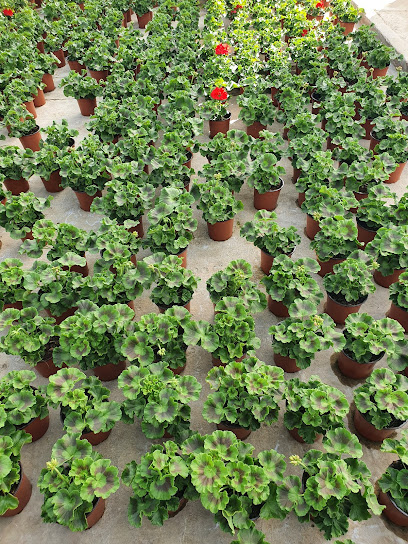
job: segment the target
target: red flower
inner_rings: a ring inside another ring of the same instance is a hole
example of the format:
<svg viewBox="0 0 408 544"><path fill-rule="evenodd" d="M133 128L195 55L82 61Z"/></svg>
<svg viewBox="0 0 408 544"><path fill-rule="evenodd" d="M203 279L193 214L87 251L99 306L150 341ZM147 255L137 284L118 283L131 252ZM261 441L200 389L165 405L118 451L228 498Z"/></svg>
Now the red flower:
<svg viewBox="0 0 408 544"><path fill-rule="evenodd" d="M216 87L211 93L210 97L216 100L223 101L224 101L228 98L228 94L224 88L220 88Z"/></svg>
<svg viewBox="0 0 408 544"><path fill-rule="evenodd" d="M241 9L243 9L243 6L239 4L238 3L235 7L236 10Z"/></svg>
<svg viewBox="0 0 408 544"><path fill-rule="evenodd" d="M218 55L228 55L229 53L229 48L228 44L224 44L220 43L222 44L218 44L215 49L215 53Z"/></svg>
<svg viewBox="0 0 408 544"><path fill-rule="evenodd" d="M302 34L302 36L306 36L308 32L308 30L307 29L303 29Z"/></svg>
<svg viewBox="0 0 408 544"><path fill-rule="evenodd" d="M2 12L4 16L12 17L14 13L14 10L10 8L6 8L2 10L4 11Z"/></svg>
<svg viewBox="0 0 408 544"><path fill-rule="evenodd" d="M319 9L323 9L324 8L324 4L321 2L317 2L315 7Z"/></svg>

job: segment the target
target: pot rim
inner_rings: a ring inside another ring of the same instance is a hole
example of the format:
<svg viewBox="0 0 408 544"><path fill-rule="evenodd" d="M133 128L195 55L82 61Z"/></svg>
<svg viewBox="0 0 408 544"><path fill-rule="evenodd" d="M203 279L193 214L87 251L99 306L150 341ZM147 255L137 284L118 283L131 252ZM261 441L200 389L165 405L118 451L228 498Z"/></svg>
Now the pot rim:
<svg viewBox="0 0 408 544"><path fill-rule="evenodd" d="M369 295L364 295L364 299L362 302L358 303L355 302L351 303L346 303L346 304L336 301L327 290L326 292L327 296L334 302L339 305L345 307L353 307L360 306L367 300L368 296Z"/></svg>
<svg viewBox="0 0 408 544"><path fill-rule="evenodd" d="M263 192L265 193L260 193L254 186L254 188L258 193L260 195L268 194L269 193L273 193L281 190L284 186L284 181L283 179L279 177L280 182L280 186L276 189L271 189L267 191Z"/></svg>
<svg viewBox="0 0 408 544"><path fill-rule="evenodd" d="M386 492L382 491L381 486L380 488L381 492L386 494L388 497L393 506L403 515L407 517L408 517L408 512L406 512L399 507L395 502L392 496L389 491ZM403 464L401 460L399 459L393 462L387 467L387 471L390 467L397 469L395 470L401 470L394 465L396 465L401 464L399 463Z"/></svg>
<svg viewBox="0 0 408 544"><path fill-rule="evenodd" d="M399 430L403 428L408 422L408 420L406 420L398 426L394 427L386 427L382 429L376 429L377 431L392 430ZM366 422L374 427L374 425L366 419L365 414L361 413L356 406L356 410Z"/></svg>
<svg viewBox="0 0 408 544"><path fill-rule="evenodd" d="M375 359L367 362L360 362L347 355L347 354L344 350L344 348L341 352L346 357L353 362L359 365L367 365L375 363L379 361L384 357L385 353L386 352L382 352L382 354L375 356Z"/></svg>

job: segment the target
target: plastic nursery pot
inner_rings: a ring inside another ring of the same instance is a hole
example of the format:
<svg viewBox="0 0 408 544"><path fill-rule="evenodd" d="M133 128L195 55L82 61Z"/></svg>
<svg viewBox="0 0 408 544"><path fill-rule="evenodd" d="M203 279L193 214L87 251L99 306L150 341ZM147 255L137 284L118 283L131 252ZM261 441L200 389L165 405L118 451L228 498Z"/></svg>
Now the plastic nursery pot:
<svg viewBox="0 0 408 544"><path fill-rule="evenodd" d="M387 67L383 68L374 68L372 73L372 77L373 79L377 79L378 77L382 77L386 75L388 71L389 67L388 65Z"/></svg>
<svg viewBox="0 0 408 544"><path fill-rule="evenodd" d="M186 367L186 363L182 366L178 367L174 369L170 367L169 368L175 375L179 375L184 371Z"/></svg>
<svg viewBox="0 0 408 544"><path fill-rule="evenodd" d="M259 133L267 128L268 127L264 125L257 121L254 122L254 123L246 127L246 131L248 136L252 136L254 138L260 138L260 137Z"/></svg>
<svg viewBox="0 0 408 544"><path fill-rule="evenodd" d="M79 62L75 60L69 60L68 58L68 62L70 70L74 71L80 74L83 69L86 69L84 65Z"/></svg>
<svg viewBox="0 0 408 544"><path fill-rule="evenodd" d="M107 78L109 74L109 71L107 70L94 70L88 69L90 76L98 82L102 80L106 81Z"/></svg>
<svg viewBox="0 0 408 544"><path fill-rule="evenodd" d="M370 145L369 149L373 151L376 146L380 141L381 140L376 139L373 135L373 130L370 134L370 140L371 138Z"/></svg>
<svg viewBox="0 0 408 544"><path fill-rule="evenodd" d="M142 217L140 217L136 219L140 222L139 223L137 226L129 228L129 232L137 232L139 237L139 238L143 238L144 234L143 220Z"/></svg>
<svg viewBox="0 0 408 544"><path fill-rule="evenodd" d="M297 365L295 359L285 356L283 356L275 352L274 355L274 360L275 364L281 368L286 372L289 373L293 373L297 372L301 370Z"/></svg>
<svg viewBox="0 0 408 544"><path fill-rule="evenodd" d="M408 513L399 508L394 501L389 492L385 493L380 489L378 496L378 502L386 507L382 512L388 520L397 525L401 527L408 527ZM398 460L393 462L388 468L393 468L399 470L403 468L402 462Z"/></svg>
<svg viewBox="0 0 408 544"><path fill-rule="evenodd" d="M375 230L367 228L363 222L359 221L358 217L356 221L357 222L357 226L358 234L357 238L359 242L360 242L365 245L362 247L365 247L367 243L373 240L376 234L378 229Z"/></svg>
<svg viewBox="0 0 408 544"><path fill-rule="evenodd" d="M347 304L343 304L338 302L333 298L331 294L327 293L327 297L325 306L324 311L334 320L336 324L344 325L346 319L350 314L358 312L362 304L364 303L368 296L366 295L361 303L357 304L353 303Z"/></svg>
<svg viewBox="0 0 408 544"><path fill-rule="evenodd" d="M35 108L36 107L40 107L44 105L45 105L46 101L43 90L42 89L38 89L36 95L33 95L33 100Z"/></svg>
<svg viewBox="0 0 408 544"><path fill-rule="evenodd" d="M320 112L321 108L321 106L318 106L316 105L321 103L321 100L315 92L314 91L311 95L312 112L315 116L316 115Z"/></svg>
<svg viewBox="0 0 408 544"><path fill-rule="evenodd" d="M237 438L241 440L245 440L251 434L251 430L249 429L244 428L237 425L234 425L227 422L220 422L222 423L217 423L217 428L218 430L227 431L231 431L236 437Z"/></svg>
<svg viewBox="0 0 408 544"><path fill-rule="evenodd" d="M268 275L272 266L274 259L274 257L270 255L266 252L262 250L261 251L261 261L260 265L261 269L264 273L264 274ZM292 252L284 254L286 255L290 257L292 257L291 256L293 252Z"/></svg>
<svg viewBox="0 0 408 544"><path fill-rule="evenodd" d="M35 365L35 368L41 376L47 378L54 374L59 370L55 365L53 361L52 357L48 359L40 362Z"/></svg>
<svg viewBox="0 0 408 544"><path fill-rule="evenodd" d="M182 252L177 255L177 257L181 258L182 260L181 266L184 268L187 268L187 251L188 247L186 247Z"/></svg>
<svg viewBox="0 0 408 544"><path fill-rule="evenodd" d="M254 187L254 205L255 209L259 210L264 209L270 211L274 210L277 206L277 204L281 189L283 188L284 184L283 180L280 180L281 183L279 188L274 190L268 191L264 193L259 193Z"/></svg>
<svg viewBox="0 0 408 544"><path fill-rule="evenodd" d="M141 29L145 29L146 25L151 21L153 17L153 13L150 11L149 11L139 16L139 15L136 14L139 28Z"/></svg>
<svg viewBox="0 0 408 544"><path fill-rule="evenodd" d="M12 493L13 496L17 498L19 502L18 506L14 509L9 509L2 515L0 517L9 517L14 516L20 513L25 507L29 501L31 496L32 490L32 486L30 482L26 476L20 464L20 479L15 489Z"/></svg>
<svg viewBox="0 0 408 544"><path fill-rule="evenodd" d="M35 131L30 134L19 137L19 139L22 145L25 149L29 148L33 151L38 151L40 150L39 143L41 139L41 135L40 128L37 124L34 130Z"/></svg>
<svg viewBox="0 0 408 544"><path fill-rule="evenodd" d="M34 442L41 438L45 434L48 429L49 425L49 414L45 418L41 419L38 417L34 418L20 429L23 430L32 436L32 442Z"/></svg>
<svg viewBox="0 0 408 544"><path fill-rule="evenodd" d="M392 274L385 276L383 276L379 270L375 270L373 275L374 279L374 280L377 284L386 288L389 288L391 284L397 282L401 273L405 272L406 269L397 269L399 270L395 270Z"/></svg>
<svg viewBox="0 0 408 544"><path fill-rule="evenodd" d="M29 186L29 182L23 178L18 179L20 180L16 180L8 179L8 178L4 180L4 184L7 190L11 192L12 194L16 196L23 192L28 192L30 188Z"/></svg>
<svg viewBox="0 0 408 544"><path fill-rule="evenodd" d="M29 231L22 239L21 237L22 242L24 242L26 240L33 240L34 238L32 232L33 231Z"/></svg>
<svg viewBox="0 0 408 544"><path fill-rule="evenodd" d="M297 427L292 429L287 429L290 435L298 442L302 444L304 444L306 443L300 435L299 435ZM315 443L321 439L323 435L321 434L317 434L316 438L313 443Z"/></svg>
<svg viewBox="0 0 408 544"><path fill-rule="evenodd" d="M227 112L227 115L225 119L221 120L209 120L210 138L213 138L216 134L220 133L227 134L228 130L229 130L230 124L231 112Z"/></svg>
<svg viewBox="0 0 408 544"><path fill-rule="evenodd" d="M329 273L333 273L333 267L337 264L341 263L346 259L342 258L333 258L323 262L317 257L317 260L320 266L320 270L319 270L318 274L322 277Z"/></svg>
<svg viewBox="0 0 408 544"><path fill-rule="evenodd" d="M72 273L73 272L78 273L85 277L89 275L89 269L88 264L87 262L84 266L76 265L71 266L71 267L64 266L63 265L62 270L66 270L70 269ZM85 257L85 253L81 256Z"/></svg>
<svg viewBox="0 0 408 544"><path fill-rule="evenodd" d="M363 415L356 409L354 413L353 419L356 430L359 434L368 440L375 442L381 442L385 439L390 437L394 432L400 428L403 423L402 421L399 426L387 428L379 430L374 427L371 423L367 421Z"/></svg>
<svg viewBox="0 0 408 544"><path fill-rule="evenodd" d="M37 118L37 114L33 100L29 101L27 101L23 103L28 112L32 114L35 120Z"/></svg>
<svg viewBox="0 0 408 544"><path fill-rule="evenodd" d="M102 381L111 381L116 379L122 372L126 367L126 361L121 361L116 364L112 363L109 363L105 365L96 367L93 370L94 375L98 377Z"/></svg>
<svg viewBox="0 0 408 544"><path fill-rule="evenodd" d="M177 510L173 511L168 511L168 514L169 518L172 518L176 516L179 512L183 510L188 502L188 501L186 498L182 497L179 502L179 506L178 506Z"/></svg>
<svg viewBox="0 0 408 544"><path fill-rule="evenodd" d="M58 50L53 52L53 53L57 58L59 61L58 65L57 63L57 68L61 68L65 66L66 65L64 52L63 52L62 48Z"/></svg>
<svg viewBox="0 0 408 544"><path fill-rule="evenodd" d="M355 24L354 22L346 22L338 21L336 18L335 23L340 25L343 29L343 32L345 36L353 32Z"/></svg>
<svg viewBox="0 0 408 544"><path fill-rule="evenodd" d="M42 83L46 84L43 90L44 93L52 92L55 88L55 85L53 77L51 74L43 74L42 79Z"/></svg>
<svg viewBox="0 0 408 544"><path fill-rule="evenodd" d="M6 309L10 308L19 309L17 310L21 310L23 309L22 302L20 301L13 303L5 303L3 306L3 311Z"/></svg>
<svg viewBox="0 0 408 544"><path fill-rule="evenodd" d="M73 316L78 307L74 307L69 309L64 312L59 316L56 316L51 313L48 309L44 309L49 316L54 318L55 320L56 325L58 325L68 317Z"/></svg>
<svg viewBox="0 0 408 544"><path fill-rule="evenodd" d="M393 319L399 322L406 332L408 332L408 311L396 305L392 302L391 301L391 305L386 315L388 318Z"/></svg>
<svg viewBox="0 0 408 544"><path fill-rule="evenodd" d="M271 94L272 102L275 107L278 107L279 101L278 103L277 97L278 89L275 87L271 87Z"/></svg>
<svg viewBox="0 0 408 544"><path fill-rule="evenodd" d="M356 199L356 200L360 202L361 201L368 197L368 193L360 192L353 191L354 196ZM353 213L355 213L357 212L357 208L352 208L349 210Z"/></svg>
<svg viewBox="0 0 408 544"><path fill-rule="evenodd" d="M374 128L374 124L373 120L369 119L367 119L363 125L362 125L365 130L365 134L364 139L369 140L371 140L371 134ZM379 142L377 140L375 145Z"/></svg>
<svg viewBox="0 0 408 544"><path fill-rule="evenodd" d="M83 433L80 438L86 440L92 445L97 445L101 443L106 440L109 436L112 430L108 430L110 431L96 433L92 432Z"/></svg>
<svg viewBox="0 0 408 544"><path fill-rule="evenodd" d="M268 304L268 308L271 313L278 317L289 317L289 315L288 308L284 305L282 301L277 301L272 299L270 295L269 294L267 298Z"/></svg>
<svg viewBox="0 0 408 544"><path fill-rule="evenodd" d="M87 523L88 527L86 528L89 529L97 523L101 518L104 513L105 509L105 500L101 498L98 498L96 503L93 509L90 513L86 515Z"/></svg>
<svg viewBox="0 0 408 544"><path fill-rule="evenodd" d="M43 179L42 177L41 179L47 191L53 193L60 192L64 190L64 187L61 186L61 180L60 171L58 170L54 170L56 171L52 172L48 180Z"/></svg>
<svg viewBox="0 0 408 544"><path fill-rule="evenodd" d="M84 192L74 191L75 194L78 200L80 208L85 211L89 212L93 201L96 197L98 197L102 196L102 193L99 189L95 194L91 196Z"/></svg>
<svg viewBox="0 0 408 544"><path fill-rule="evenodd" d="M295 183L297 182L299 178L302 173L302 170L297 168L293 167L293 173L292 182Z"/></svg>
<svg viewBox="0 0 408 544"><path fill-rule="evenodd" d="M313 240L315 236L321 229L319 225L319 222L314 219L311 215L307 214L306 217L306 226L305 233L307 237L311 240Z"/></svg>
<svg viewBox="0 0 408 544"><path fill-rule="evenodd" d="M207 222L208 233L211 239L215 241L225 241L232 237L233 231L234 222L234 218L224 221L218 222L211 224Z"/></svg>
<svg viewBox="0 0 408 544"><path fill-rule="evenodd" d="M342 350L338 355L337 360L337 364L340 371L344 376L354 379L364 379L371 375L372 372L376 363L383 357L383 353L377 356L367 363L359 363L350 357Z"/></svg>
<svg viewBox="0 0 408 544"><path fill-rule="evenodd" d="M301 206L305 200L305 192L299 192L298 195L298 199L297 197L296 201L297 204L300 208Z"/></svg>
<svg viewBox="0 0 408 544"><path fill-rule="evenodd" d="M390 184L396 183L400 178L402 174L404 168L406 164L406 162L404 163L400 163L397 167L395 171L391 173L388 179L388 180L385 181L385 183Z"/></svg>

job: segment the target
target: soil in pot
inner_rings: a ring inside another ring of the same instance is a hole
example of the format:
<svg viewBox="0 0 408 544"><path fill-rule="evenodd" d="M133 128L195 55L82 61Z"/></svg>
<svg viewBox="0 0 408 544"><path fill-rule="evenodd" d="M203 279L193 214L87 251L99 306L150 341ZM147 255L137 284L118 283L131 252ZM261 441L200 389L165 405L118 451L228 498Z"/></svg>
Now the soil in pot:
<svg viewBox="0 0 408 544"><path fill-rule="evenodd" d="M368 296L366 295L361 297L360 300L352 303L347 303L342 295L335 294L331 293L327 293L327 297L325 306L324 311L334 320L336 324L344 325L346 319L350 314L358 312L362 304L364 303Z"/></svg>
<svg viewBox="0 0 408 544"><path fill-rule="evenodd" d="M383 276L379 270L375 270L373 275L374 279L374 280L377 284L386 288L389 288L391 284L397 282L401 273L405 272L406 269L397 269L399 270L395 270L392 274L385 276Z"/></svg>
<svg viewBox="0 0 408 544"><path fill-rule="evenodd" d="M267 298L268 302L268 308L271 313L278 317L289 317L289 315L288 308L284 305L282 301L277 301L272 299L270 295L269 294Z"/></svg>
<svg viewBox="0 0 408 544"><path fill-rule="evenodd" d="M227 116L225 119L219 120L210 120L209 122L209 126L210 132L209 134L210 138L213 138L216 134L220 133L227 134L228 130L229 130L230 124L231 112L227 112Z"/></svg>
<svg viewBox="0 0 408 544"><path fill-rule="evenodd" d="M20 463L20 478L19 483L15 485L15 489L13 489L11 494L17 498L19 502L18 506L14 509L10 509L0 516L1 517L9 517L14 516L20 513L25 507L29 501L31 496L32 491L32 487L31 483L28 479L23 470Z"/></svg>
<svg viewBox="0 0 408 544"><path fill-rule="evenodd" d="M32 442L34 442L41 438L45 434L48 429L49 425L49 414L45 418L41 419L38 417L34 418L23 426L19 426L18 428L25 431L32 436Z"/></svg>
<svg viewBox="0 0 408 544"><path fill-rule="evenodd" d="M217 428L218 430L227 431L231 431L237 438L241 440L246 440L244 439L248 438L251 433L251 429L246 429L237 425L227 422L222 422L217 424Z"/></svg>
<svg viewBox="0 0 408 544"><path fill-rule="evenodd" d="M403 425L404 421L395 420L394 426L379 430L373 425L356 409L354 413L353 419L356 430L359 434L368 440L375 442L381 442L385 439L388 438Z"/></svg>
<svg viewBox="0 0 408 544"><path fill-rule="evenodd" d="M7 178L3 182L7 190L11 192L13 196L17 196L23 192L28 192L30 189L29 182L23 178L21 178L18 180L14 180Z"/></svg>
<svg viewBox="0 0 408 544"><path fill-rule="evenodd" d="M41 179L47 191L53 193L60 192L65 189L61 185L61 180L60 171L58 170L54 170L56 171L52 172L48 180L43 179L42 177Z"/></svg>
<svg viewBox="0 0 408 544"><path fill-rule="evenodd" d="M337 360L337 364L340 371L346 377L358 380L367 378L372 372L376 363L383 357L384 353L381 354L372 358L372 361L365 363L359 363L349 355L343 350L338 354Z"/></svg>
<svg viewBox="0 0 408 544"><path fill-rule="evenodd" d="M116 379L122 372L126 367L126 361L121 361L116 364L112 363L109 363L105 365L96 367L93 369L93 373L102 381L111 381Z"/></svg>
<svg viewBox="0 0 408 544"><path fill-rule="evenodd" d="M387 318L394 319L400 323L404 329L407 334L408 332L408 311L396 305L392 302L390 308L386 314Z"/></svg>
<svg viewBox="0 0 408 544"><path fill-rule="evenodd" d="M215 241L225 241L232 237L233 231L234 222L234 218L228 220L211 224L207 222L208 233L211 239Z"/></svg>
<svg viewBox="0 0 408 544"><path fill-rule="evenodd" d="M102 196L102 193L99 189L95 194L91 196L84 192L74 191L75 194L77 198L81 209L85 211L89 212L93 201L96 197L98 197Z"/></svg>
<svg viewBox="0 0 408 544"><path fill-rule="evenodd" d="M39 144L41 139L41 135L40 128L37 124L36 126L33 130L33 132L27 135L21 136L19 139L22 145L25 149L30 149L33 151L39 151L40 149Z"/></svg>
<svg viewBox="0 0 408 544"><path fill-rule="evenodd" d="M397 525L401 527L408 527L408 514L397 505L392 497L389 492L385 493L380 489L378 496L378 502L386 507L382 512L388 520ZM399 470L404 467L403 463L399 460L392 462L390 467Z"/></svg>
<svg viewBox="0 0 408 544"><path fill-rule="evenodd" d="M257 121L256 121L251 125L247 126L246 129L247 135L251 136L256 139L260 138L260 137L259 133L267 128L268 127L264 125Z"/></svg>
<svg viewBox="0 0 408 544"><path fill-rule="evenodd" d="M285 356L283 356L277 353L274 353L274 360L275 364L281 368L286 372L290 373L294 373L300 371L301 369L297 366L296 361L295 359Z"/></svg>
<svg viewBox="0 0 408 544"><path fill-rule="evenodd" d="M295 429L287 429L290 435L298 442L302 444L304 444L306 443L301 436L300 436L297 428L293 428ZM316 438L313 443L315 443L320 440L323 436L322 434L317 434Z"/></svg>
<svg viewBox="0 0 408 544"><path fill-rule="evenodd" d="M277 204L281 189L282 189L284 184L283 180L279 180L281 181L279 188L272 190L266 192L261 194L254 187L254 205L255 209L259 210L264 209L269 211L273 211L277 206Z"/></svg>

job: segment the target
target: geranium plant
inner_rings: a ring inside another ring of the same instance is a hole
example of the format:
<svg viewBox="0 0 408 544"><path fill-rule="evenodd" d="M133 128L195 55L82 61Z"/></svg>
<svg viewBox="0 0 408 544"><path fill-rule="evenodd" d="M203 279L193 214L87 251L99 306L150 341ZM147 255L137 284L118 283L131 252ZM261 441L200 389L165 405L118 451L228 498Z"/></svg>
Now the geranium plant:
<svg viewBox="0 0 408 544"><path fill-rule="evenodd" d="M22 301L26 292L26 289L24 283L25 272L23 268L23 263L19 259L11 258L7 258L0 262L0 299L2 302L2 308L6 305L15 304Z"/></svg>
<svg viewBox="0 0 408 544"><path fill-rule="evenodd" d="M227 106L228 94L224 87L215 87L211 92L209 98L207 98L201 106L200 113L203 118L209 120L223 120L229 117L231 113L227 110Z"/></svg>
<svg viewBox="0 0 408 544"><path fill-rule="evenodd" d="M44 218L43 211L49 207L53 197L49 196L45 199L36 196L33 192L31 191L14 196L9 192L6 192L7 202L0 207L0 224L6 231L10 233L11 238L15 239L24 238L32 229L36 221Z"/></svg>
<svg viewBox="0 0 408 544"><path fill-rule="evenodd" d="M234 218L238 211L243 209L243 202L235 199L231 191L218 179L214 178L205 183L199 184L194 184L191 190L191 194L199 201L197 207L202 211L204 220L211 224L228 220Z"/></svg>
<svg viewBox="0 0 408 544"><path fill-rule="evenodd" d="M247 181L249 187L253 187L261 194L278 189L283 186L283 181L280 177L286 174L285 169L281 166L277 165L278 159L273 153L265 153L254 160L251 166L251 171Z"/></svg>
<svg viewBox="0 0 408 544"><path fill-rule="evenodd" d="M390 225L387 227L382 227L378 230L374 240L368 243L365 250L378 264L378 271L384 276L390 275L396 270L405 269L408 265L408 226L404 225L397 226L395 225Z"/></svg>

